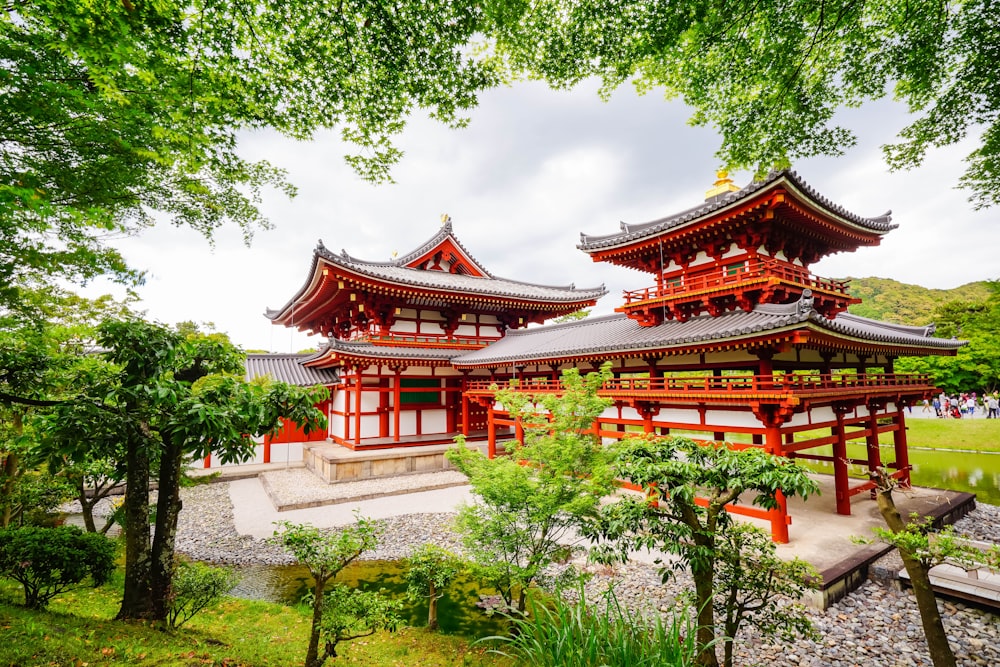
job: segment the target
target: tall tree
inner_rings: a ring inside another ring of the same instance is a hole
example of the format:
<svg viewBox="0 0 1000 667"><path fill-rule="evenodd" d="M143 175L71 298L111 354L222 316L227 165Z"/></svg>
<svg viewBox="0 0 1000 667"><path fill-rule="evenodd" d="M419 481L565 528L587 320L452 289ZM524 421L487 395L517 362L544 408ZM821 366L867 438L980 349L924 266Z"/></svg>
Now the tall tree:
<svg viewBox="0 0 1000 667"><path fill-rule="evenodd" d="M596 514L602 497L614 490L607 450L593 431L595 419L608 407L609 401L597 396L597 390L611 377L610 364L605 364L600 371L583 376L574 368L562 373L562 393L533 395L509 389L497 392L497 401L524 425L525 442L507 456L489 459L478 450L466 448L463 438L445 456L469 479L475 501L459 508L459 525L464 534L466 547L482 577L495 586L508 607L524 613L529 589L542 576L544 568L569 551L573 543L581 541L575 528Z"/></svg>
<svg viewBox="0 0 1000 667"><path fill-rule="evenodd" d="M402 155L390 142L417 108L452 126L462 125L461 113L475 104L475 93L499 81L489 64L472 56L470 43L489 21L481 3L315 0L306 6L275 0L160 1L100 0L83 3L15 0L4 4L0 31L0 185L0 304L17 304L17 281L27 275L85 280L103 274L131 283L141 278L106 241L110 236L135 233L161 216L210 236L226 220L240 224L247 238L266 222L257 208L263 188L274 186L292 192L281 171L264 162L247 162L237 151L239 132L269 128L291 137L307 140L319 128L337 127L362 152L348 158L362 176L377 181L389 179L388 167Z"/></svg>
<svg viewBox="0 0 1000 667"><path fill-rule="evenodd" d="M953 144L969 135L982 135L961 179L976 208L1000 203L1000 90L1000 61L993 46L1000 43L1000 16L993 1L893 0L875 3L846 0L758 2L743 0L621 3L617 0L530 0L511 4L509 20L498 25L497 48L515 70L541 76L557 86L570 86L588 77L601 77L604 94L631 80L641 92L657 90L669 98L680 98L693 109L692 124L715 126L723 141L717 157L729 168L751 168L761 172L818 154L839 155L856 141L852 131L833 122L836 111L891 95L906 105L914 119L884 151L890 168L910 168L921 164L929 148Z"/></svg>
<svg viewBox="0 0 1000 667"><path fill-rule="evenodd" d="M243 355L222 334L182 334L166 327L137 320L111 320L100 324L98 341L115 372L84 388L80 396L54 407L56 420L82 432L97 432L108 447L116 446L123 453L126 472L124 514L126 542L124 595L118 618L165 620L168 609L178 515L181 510L180 481L186 461L212 453L223 462L246 460L254 453L252 438L274 430L283 416L305 427L306 432L326 422L314 405L325 397L325 388L302 389L275 382L249 383L243 381ZM59 452L75 461L87 460L90 442L80 438L58 437L52 439ZM149 511L149 483L154 470L158 493L152 539ZM111 434L117 434L118 443L112 442Z"/></svg>
<svg viewBox="0 0 1000 667"><path fill-rule="evenodd" d="M720 557L727 560L725 567L731 570L739 555L726 548L725 533L733 523L726 507L738 501L744 493L753 494L751 501L762 508L776 507L778 493L806 497L818 491L818 485L809 478L805 469L786 459L770 455L758 448L735 450L723 445L703 445L687 438L636 437L624 440L615 457L614 468L617 477L631 482L644 491L643 497L625 497L602 508L601 517L586 530L589 535L602 541L595 552L598 557L625 559L630 549L649 549L680 556L662 569L665 577L670 574L670 567L689 569L693 578L698 619L697 641L699 648L697 664L707 667L717 667L715 602L717 570ZM738 618L727 618L734 632L739 627ZM729 575L726 592L732 595L734 579Z"/></svg>

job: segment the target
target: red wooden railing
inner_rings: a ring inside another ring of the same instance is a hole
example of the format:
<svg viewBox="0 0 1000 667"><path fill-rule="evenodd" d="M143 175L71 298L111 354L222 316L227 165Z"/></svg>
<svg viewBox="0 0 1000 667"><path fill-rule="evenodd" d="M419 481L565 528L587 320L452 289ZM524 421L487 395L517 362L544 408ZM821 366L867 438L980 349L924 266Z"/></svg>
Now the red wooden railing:
<svg viewBox="0 0 1000 667"><path fill-rule="evenodd" d="M439 334L432 333L424 334L392 333L390 334L374 334L362 337L362 340L367 340L377 345L386 345L401 346L399 345L471 348L481 348L492 342L496 341L499 337L485 338L470 336Z"/></svg>
<svg viewBox="0 0 1000 667"><path fill-rule="evenodd" d="M891 389L901 387L917 387L932 386L931 376L924 374L877 373L873 374L815 374L697 376L677 376L654 378L618 378L607 381L598 392L606 395L626 393L737 394L756 392L821 392L849 389ZM560 393L563 389L560 381L544 378L533 378L515 382L512 388L518 391ZM467 391L492 393L494 387L508 388L491 381L469 381Z"/></svg>
<svg viewBox="0 0 1000 667"><path fill-rule="evenodd" d="M772 258L757 258L746 261L744 266L714 266L710 269L671 276L665 276L663 284L624 292L625 305L636 302L675 297L694 292L733 285L751 280L775 277L783 281L807 288L847 295L848 280L842 280L823 278L810 273L802 267Z"/></svg>

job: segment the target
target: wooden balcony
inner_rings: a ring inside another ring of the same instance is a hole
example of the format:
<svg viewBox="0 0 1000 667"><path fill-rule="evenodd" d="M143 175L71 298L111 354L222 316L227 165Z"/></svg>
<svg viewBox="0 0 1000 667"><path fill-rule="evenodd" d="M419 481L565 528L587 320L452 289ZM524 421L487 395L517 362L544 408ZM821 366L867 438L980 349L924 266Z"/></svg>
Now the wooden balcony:
<svg viewBox="0 0 1000 667"><path fill-rule="evenodd" d="M807 289L812 292L815 309L826 317L832 317L861 300L850 296L847 290L850 281L824 278L809 273L805 268L785 261L764 257L757 257L725 266L666 275L660 283L654 286L624 292L624 304L615 310L625 313L644 324L655 325L666 319L677 319L682 321L705 312L714 315L739 308L749 311L759 303L784 303L797 299Z"/></svg>
<svg viewBox="0 0 1000 667"><path fill-rule="evenodd" d="M679 376L655 378L621 378L607 381L598 392L600 396L619 401L640 400L657 402L737 404L755 402L797 404L804 400L835 400L840 397L891 398L901 395L920 397L935 390L935 386L928 375L922 374L793 374L773 375ZM533 394L549 393L560 394L564 389L559 381L548 379L529 379L522 382L514 381L507 388L487 381L472 381L467 384L466 394L470 396L493 396L500 387Z"/></svg>
<svg viewBox="0 0 1000 667"><path fill-rule="evenodd" d="M490 343L495 342L498 338L487 338L441 334L425 334L392 333L388 334L374 334L360 337L360 340L368 341L375 345L399 347L444 348L467 350L481 349Z"/></svg>

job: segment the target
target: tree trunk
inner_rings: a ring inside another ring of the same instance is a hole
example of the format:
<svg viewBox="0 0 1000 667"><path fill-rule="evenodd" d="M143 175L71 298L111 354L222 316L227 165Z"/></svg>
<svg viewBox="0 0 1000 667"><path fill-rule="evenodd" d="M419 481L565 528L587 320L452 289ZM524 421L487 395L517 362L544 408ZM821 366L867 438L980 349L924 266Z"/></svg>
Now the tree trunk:
<svg viewBox="0 0 1000 667"><path fill-rule="evenodd" d="M96 496L92 499L87 497L83 478L81 477L77 490L77 497L81 507L81 512L85 525L86 531L92 533L97 532L93 514L93 510L97 500Z"/></svg>
<svg viewBox="0 0 1000 667"><path fill-rule="evenodd" d="M929 568L905 549L899 548L899 552L911 582L913 593L916 599L928 648L934 667L956 667L956 661L946 634L929 577ZM877 494L877 500L880 511L890 530L896 534L905 529L905 524L894 502L891 489L879 488Z"/></svg>
<svg viewBox="0 0 1000 667"><path fill-rule="evenodd" d="M716 637L713 600L714 584L714 564L710 564L704 567L692 567L692 576L695 584L698 624L696 636L698 648L698 655L696 659L696 664L705 667L719 667L714 642Z"/></svg>
<svg viewBox="0 0 1000 667"><path fill-rule="evenodd" d="M439 598L434 581L429 581L429 597L428 620L428 631L436 631L438 627L437 603Z"/></svg>
<svg viewBox="0 0 1000 667"><path fill-rule="evenodd" d="M128 443L126 457L127 461L126 490L124 499L125 567L124 587L122 603L116 618L120 620L152 618L153 608L151 590L151 555L149 512L149 493L150 461L145 449L145 442L134 439Z"/></svg>
<svg viewBox="0 0 1000 667"><path fill-rule="evenodd" d="M318 651L323 612L323 608L324 594L326 579L316 575L313 602L313 612L309 643L305 663L305 667L321 667L325 659L325 655L321 660L318 656Z"/></svg>
<svg viewBox="0 0 1000 667"><path fill-rule="evenodd" d="M158 496L155 528L152 546L152 599L154 607L154 617L158 620L165 620L167 616L172 585L178 517L182 506L180 498L180 478L183 455L182 448L175 444L164 442L158 481Z"/></svg>
<svg viewBox="0 0 1000 667"><path fill-rule="evenodd" d="M16 453L9 452L4 456L2 471L0 471L0 528L5 528L9 526L13 515L13 505L12 498L17 479L20 475L19 464L19 458Z"/></svg>

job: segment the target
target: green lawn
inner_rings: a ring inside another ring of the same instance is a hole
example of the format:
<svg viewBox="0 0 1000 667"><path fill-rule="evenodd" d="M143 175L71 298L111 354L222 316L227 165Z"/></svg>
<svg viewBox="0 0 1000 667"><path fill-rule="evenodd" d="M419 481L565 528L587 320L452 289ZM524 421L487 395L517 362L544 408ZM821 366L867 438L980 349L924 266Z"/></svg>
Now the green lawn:
<svg viewBox="0 0 1000 667"><path fill-rule="evenodd" d="M306 610L272 603L248 601L230 598L217 607L200 613L172 635L141 623L125 623L108 620L116 613L120 596L120 573L118 585L71 592L55 598L47 612L31 612L16 605L21 599L20 588L0 579L0 630L4 639L0 644L0 665L15 665L19 667L104 665L257 667L302 665L307 647L309 620ZM337 646L341 657L327 662L330 666L346 664L379 667L420 665L465 666L510 666L510 661L501 660L461 637L429 633L421 628L403 628L395 633L383 633Z"/></svg>
<svg viewBox="0 0 1000 667"><path fill-rule="evenodd" d="M938 449L958 449L976 451L1000 452L1000 419L977 418L968 419L933 419L913 418L907 420L907 440L909 445L915 447L926 447Z"/></svg>

